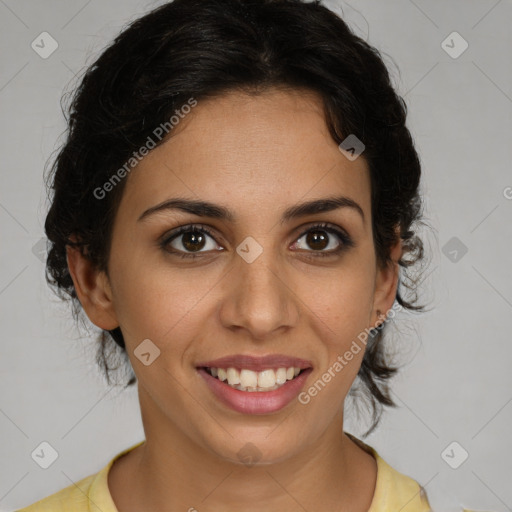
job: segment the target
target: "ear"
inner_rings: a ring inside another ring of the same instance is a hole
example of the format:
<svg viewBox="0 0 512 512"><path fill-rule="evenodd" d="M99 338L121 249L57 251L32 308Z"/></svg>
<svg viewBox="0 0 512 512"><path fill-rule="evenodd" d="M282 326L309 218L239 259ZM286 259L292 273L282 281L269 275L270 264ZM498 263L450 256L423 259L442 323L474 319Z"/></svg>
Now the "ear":
<svg viewBox="0 0 512 512"><path fill-rule="evenodd" d="M378 267L376 277L374 293L374 298L372 314L372 325L380 325L383 321L386 314L392 307L395 300L398 285L399 273L399 266L398 262L402 255L402 242L399 229L396 229L397 242L392 247L390 252L391 262L384 268Z"/></svg>
<svg viewBox="0 0 512 512"><path fill-rule="evenodd" d="M77 295L83 308L91 322L97 326L105 330L111 330L119 326L114 307L112 292L108 278L104 272L98 271L87 257L82 254L78 248L67 246L66 251L68 267L72 278Z"/></svg>

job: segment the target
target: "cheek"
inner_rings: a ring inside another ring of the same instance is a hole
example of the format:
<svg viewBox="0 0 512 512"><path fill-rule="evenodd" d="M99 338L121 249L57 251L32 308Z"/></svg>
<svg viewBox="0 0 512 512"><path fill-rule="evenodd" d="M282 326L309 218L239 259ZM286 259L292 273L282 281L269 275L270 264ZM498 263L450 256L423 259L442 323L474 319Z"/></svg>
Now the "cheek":
<svg viewBox="0 0 512 512"><path fill-rule="evenodd" d="M370 316L372 307L374 282L369 267L349 266L341 268L340 271L317 279L309 277L303 280L301 296L308 308L318 320L320 324L324 324L326 338L335 344L343 343L359 334L364 328L369 327Z"/></svg>
<svg viewBox="0 0 512 512"><path fill-rule="evenodd" d="M187 339L187 330L190 336L200 320L207 317L206 309L209 303L205 295L214 291L215 286L219 281L219 276L209 272L187 269L170 269L163 266L152 265L138 266L133 264L118 265L112 278L116 281L114 299L117 317L133 343L148 338L158 345L164 344L171 338L175 343L180 339Z"/></svg>
<svg viewBox="0 0 512 512"><path fill-rule="evenodd" d="M314 380L303 396L304 403L311 401L315 410L322 411L327 407L332 408L330 414L342 407L346 396L358 373L363 359L366 347L365 328L369 328L369 319L371 304L371 284L366 277L360 278L353 274L350 278L346 278L339 283L331 283L320 293L311 294L312 300L309 304L308 317L318 345L319 366Z"/></svg>

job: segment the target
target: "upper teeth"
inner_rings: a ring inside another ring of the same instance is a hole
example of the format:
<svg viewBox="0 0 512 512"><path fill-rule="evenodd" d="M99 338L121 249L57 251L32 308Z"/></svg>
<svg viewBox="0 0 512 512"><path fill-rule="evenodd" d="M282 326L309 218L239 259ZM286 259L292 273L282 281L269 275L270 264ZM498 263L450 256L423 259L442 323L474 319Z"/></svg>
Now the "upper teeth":
<svg viewBox="0 0 512 512"><path fill-rule="evenodd" d="M222 381L226 381L230 385L248 389L265 388L274 388L279 386L292 379L299 374L301 368L295 367L281 368L275 369L267 369L260 372L256 372L248 369L243 369L240 371L232 367L225 369L212 367L210 370L212 375Z"/></svg>

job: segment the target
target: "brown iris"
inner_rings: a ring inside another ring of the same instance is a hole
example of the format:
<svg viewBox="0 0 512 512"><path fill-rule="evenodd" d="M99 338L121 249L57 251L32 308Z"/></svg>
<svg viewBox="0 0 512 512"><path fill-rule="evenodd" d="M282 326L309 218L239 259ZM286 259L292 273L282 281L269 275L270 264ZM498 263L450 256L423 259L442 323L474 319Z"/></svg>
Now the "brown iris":
<svg viewBox="0 0 512 512"><path fill-rule="evenodd" d="M311 231L307 234L306 241L309 247L320 250L325 248L328 244L328 237L325 231L319 230Z"/></svg>
<svg viewBox="0 0 512 512"><path fill-rule="evenodd" d="M193 251L203 249L205 242L205 235L199 231L190 231L183 234L182 237L182 243L185 248L189 251Z"/></svg>

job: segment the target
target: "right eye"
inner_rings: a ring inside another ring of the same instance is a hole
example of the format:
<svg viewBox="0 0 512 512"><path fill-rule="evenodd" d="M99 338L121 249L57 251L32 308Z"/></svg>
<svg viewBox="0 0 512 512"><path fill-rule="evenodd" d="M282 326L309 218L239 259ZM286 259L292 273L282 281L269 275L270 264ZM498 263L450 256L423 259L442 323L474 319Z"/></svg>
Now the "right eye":
<svg viewBox="0 0 512 512"><path fill-rule="evenodd" d="M211 243L210 248L205 251L201 250L207 245L207 238L215 240L210 230L202 225L189 224L191 225L182 226L165 237L161 244L162 249L169 253L173 254L183 258L194 258L201 254L210 250L215 250L219 246L215 243Z"/></svg>

